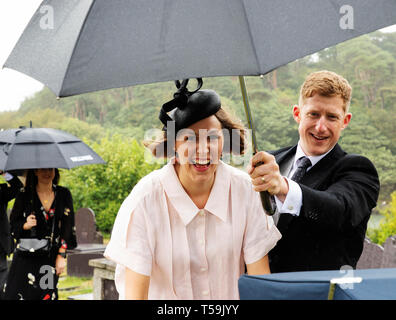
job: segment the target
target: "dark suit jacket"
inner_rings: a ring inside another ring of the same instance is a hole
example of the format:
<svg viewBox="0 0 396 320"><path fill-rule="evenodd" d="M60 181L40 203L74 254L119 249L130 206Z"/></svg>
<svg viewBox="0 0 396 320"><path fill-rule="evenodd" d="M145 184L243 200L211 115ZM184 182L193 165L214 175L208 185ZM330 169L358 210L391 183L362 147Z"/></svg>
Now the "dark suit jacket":
<svg viewBox="0 0 396 320"><path fill-rule="evenodd" d="M275 248L269 253L271 272L284 272L318 270L338 270L344 265L355 267L363 249L364 239L371 211L376 205L379 192L379 180L377 172L373 164L367 158L357 155L347 155L337 143L332 151L319 161L305 176L299 184L302 190L302 206L299 217L284 213L280 215L277 226L282 235L282 239L278 242ZM279 166L295 155L296 146L278 150L272 153L275 157Z"/></svg>
<svg viewBox="0 0 396 320"><path fill-rule="evenodd" d="M13 249L11 241L10 232L10 226L6 211L7 209L7 205L9 201L16 197L16 196L19 191L23 186L22 182L16 177L9 181L10 187L6 184L0 184L0 254L7 254L7 255L11 253Z"/></svg>

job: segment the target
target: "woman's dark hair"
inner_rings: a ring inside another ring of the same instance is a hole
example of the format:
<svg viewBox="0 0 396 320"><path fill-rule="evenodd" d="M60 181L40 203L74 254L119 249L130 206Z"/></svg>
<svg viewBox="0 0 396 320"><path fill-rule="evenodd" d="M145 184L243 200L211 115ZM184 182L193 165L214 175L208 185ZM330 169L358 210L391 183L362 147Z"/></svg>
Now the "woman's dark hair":
<svg viewBox="0 0 396 320"><path fill-rule="evenodd" d="M213 115L220 121L222 129L228 130L229 135L224 137L230 140L225 142L224 147L229 146L228 150L223 150L223 152L230 153L237 155L243 155L247 148L246 134L246 130L242 123L228 112L222 107ZM167 154L167 135L165 130L162 135L159 139L155 141L151 140L147 140L143 141L143 145L149 149L155 157L160 158L166 158L172 156ZM238 141L232 141L232 137L236 138L237 136ZM231 132L235 129L236 136Z"/></svg>
<svg viewBox="0 0 396 320"><path fill-rule="evenodd" d="M35 188L38 182L38 179L34 172L34 170L38 170L36 169L29 169L27 173L26 179L25 188L32 191L36 189ZM58 168L55 168L55 175L53 180L53 184L56 185L58 185L60 178L60 174Z"/></svg>
<svg viewBox="0 0 396 320"><path fill-rule="evenodd" d="M224 146L229 146L229 150L223 150L224 152L231 153L237 155L243 155L247 148L246 133L246 129L243 125L241 121L232 116L229 112L225 111L222 107L215 115L215 116L219 121L221 123L222 129L226 129L230 135L224 137L225 139L229 139L228 144L226 140ZM237 139L237 141L233 141L232 138ZM233 134L233 131L235 131L236 135Z"/></svg>

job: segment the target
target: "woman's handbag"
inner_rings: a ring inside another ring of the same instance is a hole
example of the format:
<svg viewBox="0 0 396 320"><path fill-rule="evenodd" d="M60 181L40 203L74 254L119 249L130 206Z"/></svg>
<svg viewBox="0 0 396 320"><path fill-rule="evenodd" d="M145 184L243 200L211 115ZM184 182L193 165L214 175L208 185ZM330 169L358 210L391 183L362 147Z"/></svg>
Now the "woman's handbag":
<svg viewBox="0 0 396 320"><path fill-rule="evenodd" d="M52 246L54 231L55 220L56 218L54 215L52 218L52 223L51 236L43 239L31 238L20 238L16 246L16 251L25 255L34 256L39 256L49 255Z"/></svg>
<svg viewBox="0 0 396 320"><path fill-rule="evenodd" d="M50 239L25 238L21 238L18 242L16 247L16 251L19 252L31 255L42 255L49 254L51 247L51 243Z"/></svg>

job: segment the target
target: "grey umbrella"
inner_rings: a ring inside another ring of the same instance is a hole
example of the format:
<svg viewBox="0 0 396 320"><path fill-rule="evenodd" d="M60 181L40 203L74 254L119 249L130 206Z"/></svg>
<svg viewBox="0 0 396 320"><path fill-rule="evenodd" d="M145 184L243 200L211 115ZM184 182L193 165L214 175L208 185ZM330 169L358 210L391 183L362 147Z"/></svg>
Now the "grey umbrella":
<svg viewBox="0 0 396 320"><path fill-rule="evenodd" d="M396 23L396 0L278 0L274 1L260 0L73 0L64 1L45 0L30 21L4 66L24 73L44 83L59 97L124 86L188 78L236 75L261 75L296 59L346 40Z"/></svg>
<svg viewBox="0 0 396 320"><path fill-rule="evenodd" d="M249 125L252 130L253 148L257 147L245 84L242 75L263 75L289 62L335 44L378 29L396 23L396 0L327 0L178 0L71 0L65 1L45 0L32 18L4 66L24 73L44 83L59 97L124 86L197 77L239 75Z"/></svg>
<svg viewBox="0 0 396 320"><path fill-rule="evenodd" d="M104 160L87 145L75 136L60 130L45 128L28 128L22 127L18 129L9 129L0 132L0 170L5 171L36 168L65 168L70 169L77 166L92 164L105 164Z"/></svg>

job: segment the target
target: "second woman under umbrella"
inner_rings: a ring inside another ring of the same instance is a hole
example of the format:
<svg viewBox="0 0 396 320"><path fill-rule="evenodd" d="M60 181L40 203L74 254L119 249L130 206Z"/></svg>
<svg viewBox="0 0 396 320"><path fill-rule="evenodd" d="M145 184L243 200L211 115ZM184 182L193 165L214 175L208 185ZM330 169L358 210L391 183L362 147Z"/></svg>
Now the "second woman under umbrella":
<svg viewBox="0 0 396 320"><path fill-rule="evenodd" d="M76 240L73 201L70 191L66 188L58 185L60 176L58 169L50 168L44 169L28 170L25 189L17 197L10 216L10 221L12 234L16 240L23 238L36 238L43 239L49 236L53 225L54 233L51 250L48 255L29 255L16 251L11 265L5 290L5 300L58 300L57 282L66 265L66 250L76 247Z"/></svg>

